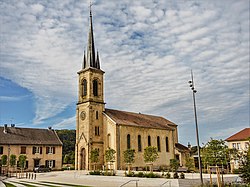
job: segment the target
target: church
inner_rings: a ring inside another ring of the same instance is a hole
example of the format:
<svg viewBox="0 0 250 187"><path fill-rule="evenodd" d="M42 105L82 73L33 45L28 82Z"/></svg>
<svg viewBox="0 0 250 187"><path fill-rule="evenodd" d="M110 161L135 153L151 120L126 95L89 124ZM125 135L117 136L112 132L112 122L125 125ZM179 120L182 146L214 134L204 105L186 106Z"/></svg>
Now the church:
<svg viewBox="0 0 250 187"><path fill-rule="evenodd" d="M147 146L153 146L157 147L159 157L154 164L154 166L165 167L170 165L170 159L176 158L180 160L181 165L185 164L184 155L188 152L185 147L178 143L178 138L177 125L174 123L162 117L151 115L105 108L104 93L104 72L101 68L101 64L98 52L95 51L92 16L91 9L90 12L87 50L83 57L82 68L78 73L78 100L76 110L76 135L75 168L78 170L89 170L93 169L93 163L91 163L90 156L91 150L98 149L99 151L99 161L97 165L99 169L105 164L105 160L104 156L105 152L109 147L116 151L115 156L114 169L126 169L126 164L124 163L123 152L128 149L136 149L135 160L132 166L135 167L146 167L143 156L144 150Z"/></svg>

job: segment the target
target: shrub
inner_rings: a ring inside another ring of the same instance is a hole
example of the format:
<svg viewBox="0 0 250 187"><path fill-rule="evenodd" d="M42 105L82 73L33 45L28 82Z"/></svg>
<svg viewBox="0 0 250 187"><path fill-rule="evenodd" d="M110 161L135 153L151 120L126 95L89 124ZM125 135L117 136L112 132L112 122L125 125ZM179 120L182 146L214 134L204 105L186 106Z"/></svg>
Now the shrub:
<svg viewBox="0 0 250 187"><path fill-rule="evenodd" d="M134 177L135 176L134 172L125 172L125 176L128 177Z"/></svg>
<svg viewBox="0 0 250 187"><path fill-rule="evenodd" d="M151 172L144 175L146 178L160 178L162 177L158 174L154 174L153 172Z"/></svg>
<svg viewBox="0 0 250 187"><path fill-rule="evenodd" d="M175 179L178 179L179 177L177 172L176 171L173 175L174 180Z"/></svg>
<svg viewBox="0 0 250 187"><path fill-rule="evenodd" d="M170 173L168 171L165 176L166 176L167 179L170 179L171 177Z"/></svg>
<svg viewBox="0 0 250 187"><path fill-rule="evenodd" d="M185 179L185 174L182 172L181 171L180 177L181 179Z"/></svg>
<svg viewBox="0 0 250 187"><path fill-rule="evenodd" d="M101 171L97 170L98 171L90 171L89 174L92 175L101 175Z"/></svg>
<svg viewBox="0 0 250 187"><path fill-rule="evenodd" d="M115 176L115 173L114 172L106 171L102 173L104 176Z"/></svg>
<svg viewBox="0 0 250 187"><path fill-rule="evenodd" d="M144 177L145 176L143 172L139 172L134 176L137 177Z"/></svg>

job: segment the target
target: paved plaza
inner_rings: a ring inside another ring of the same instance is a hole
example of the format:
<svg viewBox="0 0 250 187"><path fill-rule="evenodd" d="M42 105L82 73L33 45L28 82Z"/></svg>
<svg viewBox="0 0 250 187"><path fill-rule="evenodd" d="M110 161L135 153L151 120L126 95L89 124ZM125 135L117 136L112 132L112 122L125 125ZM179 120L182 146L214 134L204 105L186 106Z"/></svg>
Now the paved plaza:
<svg viewBox="0 0 250 187"><path fill-rule="evenodd" d="M124 177L124 171L117 171L117 176L102 176L88 175L88 171L57 171L59 172L38 173L35 180L28 179L24 178L22 179L18 179L14 177L3 180L5 181L14 184L15 186L24 187L27 183L34 186L47 186L51 185L60 186L70 186L65 184L88 186L99 187L118 187L127 182L131 180L135 180L127 184L126 187L136 187L136 179L137 181L138 187L142 186L145 187L157 187L162 186L169 187L167 186L176 187L190 187L197 186L200 182L199 178L199 174L193 173L195 174L189 173L185 174L186 179L176 179L154 178L146 178L128 177ZM238 175L224 175L224 180L233 182ZM204 182L209 182L209 174L203 174ZM216 175L213 175L213 181L216 182ZM0 187L4 186L4 184L0 182ZM54 184L56 183L60 183L63 185Z"/></svg>

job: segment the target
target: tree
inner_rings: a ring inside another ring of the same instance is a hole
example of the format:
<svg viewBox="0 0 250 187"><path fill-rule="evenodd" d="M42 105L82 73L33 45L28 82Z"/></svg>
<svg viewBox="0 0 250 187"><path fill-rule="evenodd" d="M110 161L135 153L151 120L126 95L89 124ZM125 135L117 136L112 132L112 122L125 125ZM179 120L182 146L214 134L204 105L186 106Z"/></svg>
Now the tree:
<svg viewBox="0 0 250 187"><path fill-rule="evenodd" d="M3 166L7 165L7 155L2 155L1 159L1 163Z"/></svg>
<svg viewBox="0 0 250 187"><path fill-rule="evenodd" d="M128 173L130 173L130 165L135 162L135 150L133 149L128 149L124 151L123 154L124 158L124 162L128 165Z"/></svg>
<svg viewBox="0 0 250 187"><path fill-rule="evenodd" d="M16 165L16 155L11 154L10 157L10 166L13 167Z"/></svg>
<svg viewBox="0 0 250 187"><path fill-rule="evenodd" d="M245 183L250 184L250 146L247 151L245 153L240 161L240 166L239 170L241 174L240 175L240 176L243 180Z"/></svg>
<svg viewBox="0 0 250 187"><path fill-rule="evenodd" d="M229 150L227 146L225 145L225 141L221 140L215 140L211 138L211 140L207 143L205 145L202 149L201 151L202 159L203 163L209 166L226 165L230 159L229 156Z"/></svg>
<svg viewBox="0 0 250 187"><path fill-rule="evenodd" d="M75 149L76 135L76 131L74 130L62 129L64 130L56 130L57 134L62 142L63 143L62 158L64 163L69 164L74 164L75 160ZM66 157L64 156L67 155ZM64 162L65 161L67 162Z"/></svg>
<svg viewBox="0 0 250 187"><path fill-rule="evenodd" d="M173 172L177 172L178 169L180 164L179 165L179 161L176 159L170 159L170 168L172 171Z"/></svg>
<svg viewBox="0 0 250 187"><path fill-rule="evenodd" d="M146 163L150 163L150 170L152 173L152 168L153 162L155 162L157 160L158 156L158 151L157 147L153 146L149 146L145 148L144 151L144 160Z"/></svg>
<svg viewBox="0 0 250 187"><path fill-rule="evenodd" d="M108 148L105 152L105 160L107 164L113 164L111 163L115 162L115 155L116 151L114 149L110 148Z"/></svg>
<svg viewBox="0 0 250 187"><path fill-rule="evenodd" d="M19 160L18 158L19 163L19 167L22 169L26 168L25 167L27 157L26 156L26 155L19 155Z"/></svg>
<svg viewBox="0 0 250 187"><path fill-rule="evenodd" d="M185 166L187 167L188 172L193 171L195 167L194 164L194 159L192 158L188 155L185 157L186 162Z"/></svg>
<svg viewBox="0 0 250 187"><path fill-rule="evenodd" d="M94 170L96 170L96 165L98 161L99 163L99 150L96 148L92 150L90 154L90 159L93 164L94 162Z"/></svg>

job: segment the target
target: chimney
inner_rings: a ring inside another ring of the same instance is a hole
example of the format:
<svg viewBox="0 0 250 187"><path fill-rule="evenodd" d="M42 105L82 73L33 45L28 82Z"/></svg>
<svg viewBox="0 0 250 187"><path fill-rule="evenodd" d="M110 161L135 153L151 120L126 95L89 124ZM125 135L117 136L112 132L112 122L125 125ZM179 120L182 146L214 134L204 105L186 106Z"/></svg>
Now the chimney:
<svg viewBox="0 0 250 187"><path fill-rule="evenodd" d="M11 127L15 127L15 124L11 124Z"/></svg>
<svg viewBox="0 0 250 187"><path fill-rule="evenodd" d="M7 124L4 124L4 132L3 130L4 134L7 134Z"/></svg>

